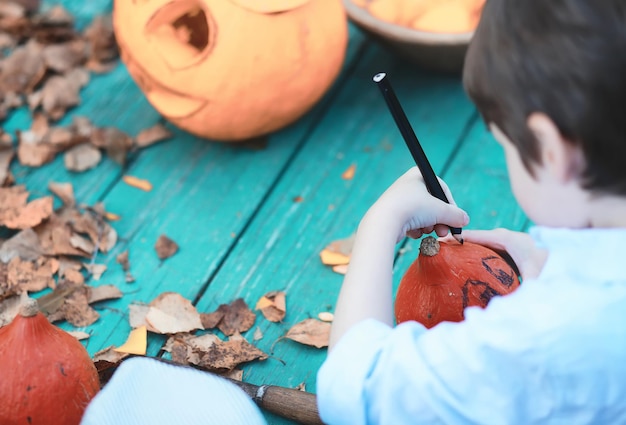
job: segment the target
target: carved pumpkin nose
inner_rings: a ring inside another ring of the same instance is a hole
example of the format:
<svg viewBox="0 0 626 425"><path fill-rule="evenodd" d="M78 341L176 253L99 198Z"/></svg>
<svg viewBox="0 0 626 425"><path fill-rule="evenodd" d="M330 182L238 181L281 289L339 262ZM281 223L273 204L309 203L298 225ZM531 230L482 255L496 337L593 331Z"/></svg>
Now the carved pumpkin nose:
<svg viewBox="0 0 626 425"><path fill-rule="evenodd" d="M213 38L210 14L198 0L184 0L169 3L155 12L146 25L146 37L148 41L159 47L154 51L173 69L183 69L194 65L206 58L213 44Z"/></svg>

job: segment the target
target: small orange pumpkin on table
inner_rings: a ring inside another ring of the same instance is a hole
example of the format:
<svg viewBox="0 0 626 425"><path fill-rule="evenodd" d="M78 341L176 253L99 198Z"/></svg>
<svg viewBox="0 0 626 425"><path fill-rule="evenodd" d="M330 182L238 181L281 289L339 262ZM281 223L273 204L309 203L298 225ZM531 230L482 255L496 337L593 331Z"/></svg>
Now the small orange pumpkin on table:
<svg viewBox="0 0 626 425"><path fill-rule="evenodd" d="M114 28L122 59L131 75L155 109L176 126L199 136L220 141L234 141L250 139L270 133L295 121L311 108L324 94L338 75L344 60L348 37L347 18L341 0L155 0L145 1L115 0L113 14Z"/></svg>
<svg viewBox="0 0 626 425"><path fill-rule="evenodd" d="M519 287L520 283L516 273L508 263L493 250L477 244L439 241L430 235L422 239L418 256L402 277L395 299L395 316L397 323L413 320L421 323L429 329L443 321L458 322L464 320L464 308L471 306L485 307L493 297L509 294Z"/></svg>
<svg viewBox="0 0 626 425"><path fill-rule="evenodd" d="M25 298L20 307L20 311L11 323L0 329L0 424L7 425L36 424L59 425L78 425L88 404L100 389L98 373L86 349L71 335L50 323L44 315L38 311L37 300Z"/></svg>

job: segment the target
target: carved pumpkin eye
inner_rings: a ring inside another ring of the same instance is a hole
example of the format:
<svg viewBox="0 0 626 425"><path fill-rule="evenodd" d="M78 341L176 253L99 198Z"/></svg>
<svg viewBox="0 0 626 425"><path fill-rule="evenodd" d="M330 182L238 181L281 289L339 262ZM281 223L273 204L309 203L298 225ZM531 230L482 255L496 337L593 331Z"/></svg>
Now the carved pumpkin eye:
<svg viewBox="0 0 626 425"><path fill-rule="evenodd" d="M146 37L155 47L156 53L173 69L182 69L190 67L205 59L214 45L214 24L211 16L207 9L197 0L183 0L167 3L155 12L146 25Z"/></svg>

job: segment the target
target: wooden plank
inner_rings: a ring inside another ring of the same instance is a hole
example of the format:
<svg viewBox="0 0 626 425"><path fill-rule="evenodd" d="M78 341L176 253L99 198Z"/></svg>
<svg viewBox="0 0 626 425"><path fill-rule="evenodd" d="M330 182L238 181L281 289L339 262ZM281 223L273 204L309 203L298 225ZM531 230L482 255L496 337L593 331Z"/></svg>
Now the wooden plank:
<svg viewBox="0 0 626 425"><path fill-rule="evenodd" d="M98 323L91 327L92 336L86 343L89 352L93 353L105 347L123 343L130 329L127 316L129 303L149 302L164 291L174 291L193 301L204 289L206 283L236 242L291 158L300 148L310 130L324 113L335 92L341 89L343 83L337 82L324 99L309 113L295 124L271 136L268 147L261 150L254 150L221 143L212 143L176 129L174 140L154 147L142 153L127 169L125 173L150 181L154 187L151 192L143 192L117 181L103 199L108 210L122 216L122 220L114 224L121 241L113 252L98 261L108 265L109 269L100 283L115 283L127 294L122 299L107 303L100 309L101 317ZM166 234L180 245L180 252L163 263L156 256L153 246L160 234ZM126 248L130 252L131 271L137 279L133 284L124 283L124 274L114 258ZM363 37L352 29L352 36L344 67L347 71L363 43ZM157 355L163 341L159 338L149 338L149 354Z"/></svg>
<svg viewBox="0 0 626 425"><path fill-rule="evenodd" d="M318 254L329 241L350 235L367 208L397 176L411 166L411 159L379 92L370 78L382 69L388 72L410 119L414 124L436 169L441 168L454 150L465 125L474 112L462 89L459 79L418 72L374 45L368 51L325 118L311 135L305 147L297 156L209 286L208 290L198 304L200 310L207 311L241 296L252 306L269 290L283 290L287 292L287 314L283 323L270 323L259 315L257 324L265 336L255 344L274 356L263 362L257 362L245 368L244 380L258 384L275 384L293 388L304 381L308 391L315 391L316 373L326 355L326 350L303 346L289 340L276 341L295 323L334 308L342 277L321 264ZM353 180L342 180L341 173L355 163L356 172ZM294 202L295 196L302 196L302 202ZM287 423L272 417L272 423ZM252 339L252 329L245 337Z"/></svg>

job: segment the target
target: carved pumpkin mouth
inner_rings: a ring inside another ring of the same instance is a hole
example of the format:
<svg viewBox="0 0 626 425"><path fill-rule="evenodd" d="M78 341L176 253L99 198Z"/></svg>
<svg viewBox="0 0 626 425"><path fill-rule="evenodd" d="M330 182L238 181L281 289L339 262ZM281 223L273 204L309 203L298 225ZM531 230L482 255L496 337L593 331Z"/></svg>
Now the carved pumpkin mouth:
<svg viewBox="0 0 626 425"><path fill-rule="evenodd" d="M158 110L167 118L185 118L190 116L202 109L208 104L207 100L196 98L186 95L176 93L164 87L160 87L145 94L152 105Z"/></svg>
<svg viewBox="0 0 626 425"><path fill-rule="evenodd" d="M126 51L123 47L121 51L123 59L131 74L152 105L166 117L171 118L183 118L191 116L209 104L208 100L177 91L165 86L157 81L150 73L125 53Z"/></svg>
<svg viewBox="0 0 626 425"><path fill-rule="evenodd" d="M145 26L146 39L154 44L156 53L173 69L182 69L190 67L204 60L214 45L214 30L215 26L208 10L197 0L182 0L168 3L156 11L150 18Z"/></svg>

